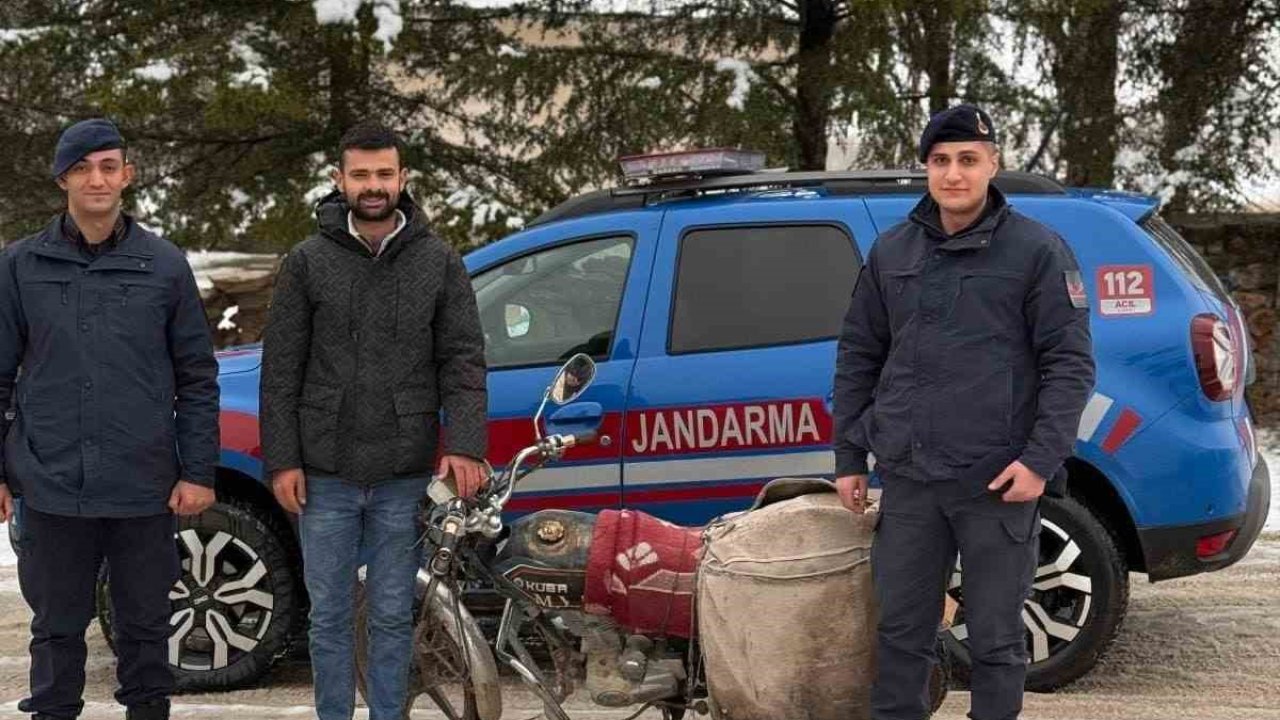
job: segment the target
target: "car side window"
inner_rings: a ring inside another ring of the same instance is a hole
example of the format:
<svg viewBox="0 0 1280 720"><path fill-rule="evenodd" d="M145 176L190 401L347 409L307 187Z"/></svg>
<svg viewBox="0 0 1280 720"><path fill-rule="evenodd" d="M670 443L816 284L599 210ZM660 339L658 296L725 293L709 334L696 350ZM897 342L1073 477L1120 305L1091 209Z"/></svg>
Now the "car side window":
<svg viewBox="0 0 1280 720"><path fill-rule="evenodd" d="M634 247L633 237L608 237L565 244L510 260L475 276L473 281L486 342L486 357L489 368L557 364L582 351L597 359L608 359Z"/></svg>
<svg viewBox="0 0 1280 720"><path fill-rule="evenodd" d="M861 264L848 231L833 225L773 226L694 229L681 238L668 352L676 354L783 345L830 339L838 335Z"/></svg>

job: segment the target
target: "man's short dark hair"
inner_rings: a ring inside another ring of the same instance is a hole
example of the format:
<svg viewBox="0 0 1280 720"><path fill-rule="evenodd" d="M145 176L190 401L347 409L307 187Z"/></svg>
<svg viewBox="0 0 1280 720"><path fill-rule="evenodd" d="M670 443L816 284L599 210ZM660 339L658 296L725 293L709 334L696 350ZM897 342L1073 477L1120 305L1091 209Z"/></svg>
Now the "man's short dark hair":
<svg viewBox="0 0 1280 720"><path fill-rule="evenodd" d="M404 148L397 134L389 127L381 123L370 121L365 121L356 124L347 130L341 138L339 148L339 167L341 168L344 160L345 152L352 149L367 150L395 149L399 160L403 165Z"/></svg>

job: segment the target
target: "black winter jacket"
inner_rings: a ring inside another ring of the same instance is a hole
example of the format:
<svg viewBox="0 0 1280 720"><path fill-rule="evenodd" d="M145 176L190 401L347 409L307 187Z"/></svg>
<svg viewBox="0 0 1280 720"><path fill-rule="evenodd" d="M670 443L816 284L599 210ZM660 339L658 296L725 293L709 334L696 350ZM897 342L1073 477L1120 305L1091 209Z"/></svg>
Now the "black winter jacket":
<svg viewBox="0 0 1280 720"><path fill-rule="evenodd" d="M483 335L470 279L458 254L429 231L420 210L404 195L400 204L408 223L378 257L348 231L348 205L336 192L317 205L318 232L291 250L279 271L264 337L260 416L265 465L268 472L299 467L311 473L334 474L364 485L395 477L430 474L435 465L442 408L445 413L444 449L448 453L484 458L487 440L487 398Z"/></svg>

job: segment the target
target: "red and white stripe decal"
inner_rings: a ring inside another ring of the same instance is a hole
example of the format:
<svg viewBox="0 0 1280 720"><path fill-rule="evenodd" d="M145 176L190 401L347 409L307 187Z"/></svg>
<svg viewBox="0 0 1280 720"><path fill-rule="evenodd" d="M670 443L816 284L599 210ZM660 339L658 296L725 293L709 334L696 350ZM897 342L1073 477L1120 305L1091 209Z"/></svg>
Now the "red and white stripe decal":
<svg viewBox="0 0 1280 720"><path fill-rule="evenodd" d="M1079 440L1087 442L1092 439L1102 421L1114 403L1113 399L1101 393L1095 392L1089 400L1081 416L1077 436Z"/></svg>
<svg viewBox="0 0 1280 720"><path fill-rule="evenodd" d="M1115 404L1114 399L1102 393L1095 392L1090 398L1082 414L1078 428L1077 437L1080 441L1089 442L1094 440L1098 430ZM1108 454L1113 454L1126 442L1131 438L1141 424L1142 418L1137 412L1128 407L1122 407L1119 416L1101 441L1101 449Z"/></svg>
<svg viewBox="0 0 1280 720"><path fill-rule="evenodd" d="M1142 417L1130 408L1124 408L1113 426L1103 441L1101 447L1106 454L1113 454L1126 442L1130 439L1141 423Z"/></svg>

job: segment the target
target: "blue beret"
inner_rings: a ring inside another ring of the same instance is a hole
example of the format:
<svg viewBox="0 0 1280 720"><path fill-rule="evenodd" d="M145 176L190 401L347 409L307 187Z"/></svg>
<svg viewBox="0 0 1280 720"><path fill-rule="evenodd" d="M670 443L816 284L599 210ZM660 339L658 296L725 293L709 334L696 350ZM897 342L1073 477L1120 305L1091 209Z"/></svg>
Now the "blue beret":
<svg viewBox="0 0 1280 720"><path fill-rule="evenodd" d="M54 179L59 178L76 163L88 155L97 151L121 148L125 146L123 138L114 124L105 119L91 119L79 122L67 128L61 135L58 141L51 169Z"/></svg>
<svg viewBox="0 0 1280 720"><path fill-rule="evenodd" d="M986 112L971 104L962 104L933 115L921 136L919 148L919 158L921 162L927 161L929 152L934 144L944 142L968 142L973 141L998 142L994 123Z"/></svg>

